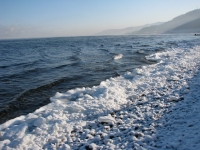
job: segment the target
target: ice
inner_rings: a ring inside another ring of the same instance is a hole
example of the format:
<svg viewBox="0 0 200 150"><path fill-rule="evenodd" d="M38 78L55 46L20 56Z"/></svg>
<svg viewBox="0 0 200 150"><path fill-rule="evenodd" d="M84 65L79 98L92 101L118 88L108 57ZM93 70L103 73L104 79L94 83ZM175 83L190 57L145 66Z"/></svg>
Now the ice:
<svg viewBox="0 0 200 150"><path fill-rule="evenodd" d="M110 116L112 115L107 115L109 116L102 116L98 118L98 121L102 123L115 123L115 119L112 117Z"/></svg>
<svg viewBox="0 0 200 150"><path fill-rule="evenodd" d="M8 145L10 142L11 141L7 139L3 141L0 141L0 149L3 149L4 145Z"/></svg>
<svg viewBox="0 0 200 150"><path fill-rule="evenodd" d="M175 49L167 49L166 51L150 55L146 59L153 60L161 60L156 64L150 65L135 69L115 78L111 78L101 82L100 85L89 88L84 87L70 90L63 93L57 92L51 99L51 103L38 109L34 112L8 121L0 126L0 149L61 149L59 150L68 149L189 149L198 149L200 146L200 130L200 108L199 110L200 103L199 99L200 95L200 75L199 71L200 61L200 47L198 45L194 47L184 45Z"/></svg>
<svg viewBox="0 0 200 150"><path fill-rule="evenodd" d="M20 139L21 138L25 135L25 133L28 128L27 124L25 123L23 123L19 125L15 125L8 129L4 135L3 136L4 139L14 140L18 138Z"/></svg>
<svg viewBox="0 0 200 150"><path fill-rule="evenodd" d="M179 101L179 97L175 96L171 96L167 99L170 101Z"/></svg>
<svg viewBox="0 0 200 150"><path fill-rule="evenodd" d="M0 131L5 129L6 128L10 127L8 126L14 126L12 125L23 123L23 122L25 118L25 116L22 116L15 118L4 123L5 124L0 125Z"/></svg>
<svg viewBox="0 0 200 150"><path fill-rule="evenodd" d="M98 148L98 147L95 143L91 143L89 146L89 148L94 150Z"/></svg>
<svg viewBox="0 0 200 150"><path fill-rule="evenodd" d="M40 126L46 122L46 119L42 117L38 118L34 123L34 125L39 127Z"/></svg>

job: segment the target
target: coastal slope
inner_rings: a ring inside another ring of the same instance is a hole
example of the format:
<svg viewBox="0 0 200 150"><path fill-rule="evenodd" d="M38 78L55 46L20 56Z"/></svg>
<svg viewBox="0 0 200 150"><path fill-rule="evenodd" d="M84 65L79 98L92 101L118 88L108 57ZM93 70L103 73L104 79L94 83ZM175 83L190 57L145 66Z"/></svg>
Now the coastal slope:
<svg viewBox="0 0 200 150"><path fill-rule="evenodd" d="M164 22L158 22L156 23L143 25L141 26L129 27L122 29L110 29L102 31L94 35L100 36L107 35L125 35L132 34L134 32L141 30L142 28L151 26L155 25L159 25L163 23Z"/></svg>
<svg viewBox="0 0 200 150"><path fill-rule="evenodd" d="M195 32L200 30L200 24L199 20L200 18L200 9L196 9L196 10L191 11L185 14L178 16L171 20L160 25L158 25L147 27L144 28L139 31L133 32L133 34L156 34L173 33L195 33Z"/></svg>

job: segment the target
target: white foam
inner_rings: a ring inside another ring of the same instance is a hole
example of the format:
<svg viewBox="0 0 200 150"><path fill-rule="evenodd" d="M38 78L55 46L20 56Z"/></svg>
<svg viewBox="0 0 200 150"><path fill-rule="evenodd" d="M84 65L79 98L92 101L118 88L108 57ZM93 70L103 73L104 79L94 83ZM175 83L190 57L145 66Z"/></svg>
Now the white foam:
<svg viewBox="0 0 200 150"><path fill-rule="evenodd" d="M113 56L114 60L120 59L124 56L121 54L117 54L119 55L115 55L114 58Z"/></svg>
<svg viewBox="0 0 200 150"><path fill-rule="evenodd" d="M162 53L155 53L157 54L153 54L151 55L145 56L147 60L154 61L160 61L161 59L159 55L162 55Z"/></svg>
<svg viewBox="0 0 200 150"><path fill-rule="evenodd" d="M131 148L142 149L154 149L156 146L158 149L171 148L177 149L181 142L181 149L188 148L195 149L200 145L197 141L200 135L199 106L194 105L195 109L193 109L194 96L200 93L198 89L188 90L189 82L198 72L200 61L200 47L197 46L193 48L185 48L169 49L165 52L155 54L147 57L150 60L163 60L156 64L142 67L126 73L122 76L108 79L102 82L99 86L95 86L90 88L79 88L68 91L64 93L57 93L51 99L51 103L25 116L22 116L0 125L0 149L79 149L90 148L107 149L111 148L116 149L127 149ZM188 123L182 115L188 107L191 107L190 116L186 116L190 119ZM181 109L171 117L167 112L175 106ZM177 130L175 125L173 129L169 125L182 124L185 120L184 126L179 126L182 128ZM182 136L178 136L184 131L189 141ZM194 92L193 96L184 96L190 92ZM193 84L199 87L198 80ZM177 121L177 116L183 119ZM117 57L116 58L122 57L122 54ZM191 148L191 145L197 146ZM191 131L193 135L189 135ZM107 122L107 125L102 124ZM162 141L157 138L158 136ZM175 136L170 135L175 134Z"/></svg>
<svg viewBox="0 0 200 150"><path fill-rule="evenodd" d="M146 52L143 50L139 50L138 53L143 54Z"/></svg>

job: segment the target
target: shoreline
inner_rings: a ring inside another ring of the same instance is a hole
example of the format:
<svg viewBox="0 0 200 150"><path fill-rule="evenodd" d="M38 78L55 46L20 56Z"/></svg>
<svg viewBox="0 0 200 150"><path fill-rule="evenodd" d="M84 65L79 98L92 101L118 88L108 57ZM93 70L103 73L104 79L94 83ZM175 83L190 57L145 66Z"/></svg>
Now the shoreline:
<svg viewBox="0 0 200 150"><path fill-rule="evenodd" d="M3 149L9 148L14 149L27 149L29 148L36 149L126 149L182 149L186 148L195 149L200 146L199 141L200 133L198 129L200 121L198 119L200 115L198 108L199 104L198 99L200 96L200 83L198 83L200 77L199 68L200 63L199 59L200 53L200 47L197 46L192 49L187 47L173 49L169 49L165 52L158 53L148 56L147 59L158 61L160 63L136 69L121 76L116 78L111 78L102 82L99 86L95 86L91 88L79 88L67 91L66 93L59 93L57 92L55 96L51 98L51 103L25 116L21 116L0 125L0 148ZM76 101L67 101L70 99L76 99Z"/></svg>

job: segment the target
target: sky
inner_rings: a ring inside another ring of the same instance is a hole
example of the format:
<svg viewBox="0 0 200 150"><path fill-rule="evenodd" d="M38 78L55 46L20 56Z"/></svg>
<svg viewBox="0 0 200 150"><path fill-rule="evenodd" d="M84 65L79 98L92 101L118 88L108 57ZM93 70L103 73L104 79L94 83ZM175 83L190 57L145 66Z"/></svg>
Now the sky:
<svg viewBox="0 0 200 150"><path fill-rule="evenodd" d="M109 29L118 29L137 26L147 24L158 22L165 22L170 20L177 16L184 14L195 9L200 8L200 0L0 0L0 39L19 38L53 37L78 36L86 36L93 35L104 30Z"/></svg>

